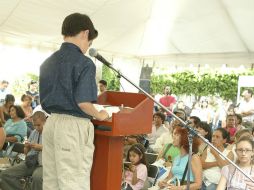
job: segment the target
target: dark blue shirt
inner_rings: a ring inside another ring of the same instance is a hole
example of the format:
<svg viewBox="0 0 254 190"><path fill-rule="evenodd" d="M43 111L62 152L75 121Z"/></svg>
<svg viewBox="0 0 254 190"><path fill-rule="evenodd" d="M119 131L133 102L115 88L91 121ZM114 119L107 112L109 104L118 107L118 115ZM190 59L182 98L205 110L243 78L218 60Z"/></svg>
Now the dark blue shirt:
<svg viewBox="0 0 254 190"><path fill-rule="evenodd" d="M87 118L91 119L91 117L85 113L79 108L78 103L85 102L97 102L97 87L95 79L96 69L95 65L91 59L85 56L82 52L79 47L71 43L63 43L60 49L52 55L41 65L40 70L40 78L39 83L41 103L42 107L46 112L51 113L56 113L72 115L74 116Z"/></svg>

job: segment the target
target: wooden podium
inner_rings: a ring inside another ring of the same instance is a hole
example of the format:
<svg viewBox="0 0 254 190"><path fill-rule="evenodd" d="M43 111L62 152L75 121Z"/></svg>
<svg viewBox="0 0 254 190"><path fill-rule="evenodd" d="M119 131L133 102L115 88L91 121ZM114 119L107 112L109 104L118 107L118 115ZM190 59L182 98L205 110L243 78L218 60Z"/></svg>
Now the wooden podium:
<svg viewBox="0 0 254 190"><path fill-rule="evenodd" d="M95 145L94 160L91 175L91 190L120 190L122 178L123 149L124 141L124 136L128 135L139 134L144 134L151 133L153 108L153 101L148 98L143 94L108 91L106 91L98 97L98 104L125 107L117 113L113 113L111 120L103 121L93 120L93 124L95 125Z"/></svg>

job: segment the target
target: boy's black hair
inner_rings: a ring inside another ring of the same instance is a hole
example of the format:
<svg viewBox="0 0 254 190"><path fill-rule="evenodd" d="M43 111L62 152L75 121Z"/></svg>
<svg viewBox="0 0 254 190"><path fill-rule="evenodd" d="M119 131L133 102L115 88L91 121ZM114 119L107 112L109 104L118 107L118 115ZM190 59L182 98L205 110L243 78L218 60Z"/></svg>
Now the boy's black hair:
<svg viewBox="0 0 254 190"><path fill-rule="evenodd" d="M85 30L89 30L88 41L95 39L98 35L98 31L95 29L93 24L91 20L87 15L78 13L74 13L69 15L64 19L62 26L62 35L67 36L74 36Z"/></svg>

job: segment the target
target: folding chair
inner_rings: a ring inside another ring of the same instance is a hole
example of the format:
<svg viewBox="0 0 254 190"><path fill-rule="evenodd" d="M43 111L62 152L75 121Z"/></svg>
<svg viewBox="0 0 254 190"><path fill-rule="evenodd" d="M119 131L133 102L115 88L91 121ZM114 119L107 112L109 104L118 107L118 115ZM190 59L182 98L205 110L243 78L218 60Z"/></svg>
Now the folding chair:
<svg viewBox="0 0 254 190"><path fill-rule="evenodd" d="M145 154L148 164L153 164L156 160L158 156L158 154L151 153L147 153L147 151Z"/></svg>
<svg viewBox="0 0 254 190"><path fill-rule="evenodd" d="M148 168L148 179L151 184L151 186L154 186L156 183L159 172L159 168L157 166L153 165L150 164Z"/></svg>

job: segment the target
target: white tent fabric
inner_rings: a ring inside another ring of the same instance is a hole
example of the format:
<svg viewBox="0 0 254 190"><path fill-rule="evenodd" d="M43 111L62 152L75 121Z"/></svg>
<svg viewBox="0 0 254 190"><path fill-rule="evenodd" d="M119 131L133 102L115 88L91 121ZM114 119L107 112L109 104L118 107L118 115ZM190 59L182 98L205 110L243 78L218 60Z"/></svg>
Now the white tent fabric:
<svg viewBox="0 0 254 190"><path fill-rule="evenodd" d="M176 54L195 54L218 53L252 53L254 49L254 37L253 39L254 27L253 23L254 17L254 0L142 0L75 0L71 1L65 0L43 0L39 1L31 0L0 0L0 43L22 43L28 46L35 46L41 48L47 48L56 49L63 39L60 34L61 30L61 24L65 16L74 12L79 12L89 14L99 31L99 36L94 45L99 49L112 54L120 54L136 56L156 56Z"/></svg>
<svg viewBox="0 0 254 190"><path fill-rule="evenodd" d="M182 67L188 67L198 69L202 68L205 70L212 69L233 67L238 69L254 67L254 27L253 23L254 17L254 0L71 0L42 0L38 1L34 0L0 0L0 59L1 64L5 64L2 60L4 51L1 50L1 45L14 45L18 48L23 47L49 54L49 51L55 51L62 42L61 29L61 25L64 18L68 15L74 12L78 12L88 14L92 19L99 32L99 37L94 42L92 46L96 48L126 74L131 73L136 75L131 76L138 85L139 75L136 71L140 71L142 65L146 64L155 65L154 71L161 74L177 71L181 71ZM34 60L28 60L31 56L27 56L27 61L32 64L37 61L37 69L43 58L39 60L37 55L33 53ZM9 63L13 59L20 59L10 54Z"/></svg>

